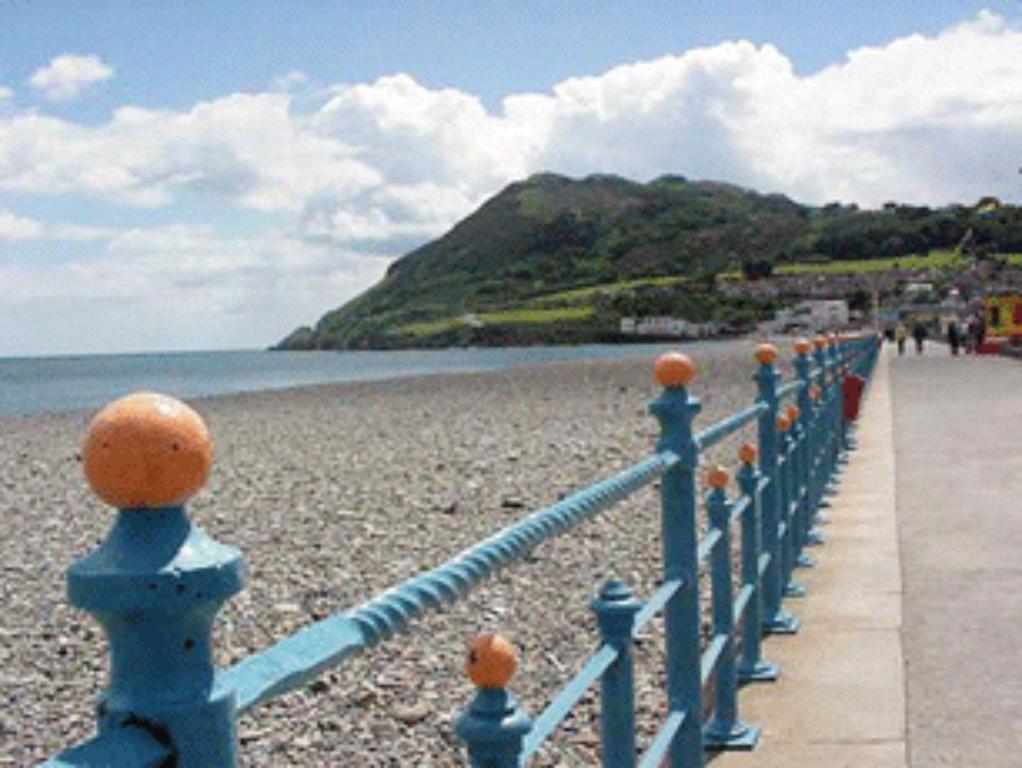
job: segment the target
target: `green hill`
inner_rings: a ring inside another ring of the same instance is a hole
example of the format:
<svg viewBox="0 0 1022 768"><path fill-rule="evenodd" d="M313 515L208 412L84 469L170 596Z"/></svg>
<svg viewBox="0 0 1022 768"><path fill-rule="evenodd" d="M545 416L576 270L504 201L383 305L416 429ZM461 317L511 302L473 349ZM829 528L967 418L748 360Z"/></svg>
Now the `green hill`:
<svg viewBox="0 0 1022 768"><path fill-rule="evenodd" d="M717 321L746 325L775 307L769 299L724 298L714 287L716 275L727 272L769 273L774 265L895 256L953 247L971 227L977 244L997 240L1013 250L1022 250L1022 219L1017 208L1003 207L984 214L959 206L941 209L888 204L882 211L860 211L853 206L806 207L780 195L764 195L729 184L664 176L645 185L614 176L592 176L579 180L542 173L505 188L443 236L396 260L376 287L322 317L314 328L299 328L277 346L290 349L383 348L461 344L557 343L616 339L620 314L674 314L696 322Z"/></svg>

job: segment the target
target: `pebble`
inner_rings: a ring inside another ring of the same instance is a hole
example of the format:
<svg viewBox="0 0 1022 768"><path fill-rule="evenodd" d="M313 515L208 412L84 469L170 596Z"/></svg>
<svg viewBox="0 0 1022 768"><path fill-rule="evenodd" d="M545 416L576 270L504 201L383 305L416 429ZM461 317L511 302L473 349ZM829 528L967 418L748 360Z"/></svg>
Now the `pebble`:
<svg viewBox="0 0 1022 768"><path fill-rule="evenodd" d="M394 717L399 721L407 725L413 725L422 721L428 717L430 713L429 707L425 704L420 702L415 704L396 707L394 711Z"/></svg>
<svg viewBox="0 0 1022 768"><path fill-rule="evenodd" d="M489 374L445 375L376 383L358 383L202 399L191 403L207 418L218 453L208 487L189 504L192 518L220 541L240 547L248 560L250 575L245 592L227 603L216 624L214 646L219 666L269 646L318 618L349 609L403 579L437 564L547 503L646 458L654 447L658 427L644 409L658 394L648 357L630 360L556 363ZM589 603L604 578L625 577L639 597L652 593L660 577L659 502L655 489L648 488L600 516L539 547L522 563L504 569L460 602L416 620L409 633L396 636L304 687L246 714L239 722L242 767L357 765L361 768L419 767L462 768L467 764L453 728L474 693L464 673L464 650L475 633L499 630L521 650L520 668L510 687L529 714L536 717L591 653L599 637ZM6 703L0 735L0 765L34 765L93 732L92 703L107 681L105 641L94 622L68 605L64 590L65 568L104 537L113 515L88 493L77 465L66 462L79 445L90 414L76 413L33 418L0 418L0 521L0 593L4 598L0 669L0 700ZM697 424L706 425L753 402L751 343L690 347L701 371L692 389L705 403ZM560 732L530 766L542 768L599 764L595 694L586 698L574 717L575 733ZM655 713L662 699L663 655L662 624L654 620L636 648L637 711ZM735 464L738 437L707 458ZM660 723L644 720L640 726L647 735Z"/></svg>

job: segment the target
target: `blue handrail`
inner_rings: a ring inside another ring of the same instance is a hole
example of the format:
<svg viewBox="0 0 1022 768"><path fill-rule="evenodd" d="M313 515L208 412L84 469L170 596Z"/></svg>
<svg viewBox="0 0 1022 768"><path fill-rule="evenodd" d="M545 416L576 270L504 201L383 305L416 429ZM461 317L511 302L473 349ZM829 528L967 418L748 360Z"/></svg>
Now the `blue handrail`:
<svg viewBox="0 0 1022 768"><path fill-rule="evenodd" d="M372 646L404 628L416 617L428 610L456 600L503 567L525 556L550 537L558 535L593 517L660 476L678 461L671 452L661 452L612 477L534 513L452 558L442 565L405 581L358 607L313 624L266 650L243 660L217 675L217 687L237 690L239 711L245 711L268 699L301 687L325 669L335 666L353 653Z"/></svg>
<svg viewBox="0 0 1022 768"><path fill-rule="evenodd" d="M361 605L311 624L267 649L217 673L209 657L209 622L220 603L239 588L245 572L240 552L218 544L189 523L181 506L148 512L122 509L114 533L126 542L147 540L162 553L180 545L173 571L122 571L117 563L93 555L71 567L71 601L98 614L110 638L116 695L100 702L100 734L46 762L52 768L95 768L104 764L143 768L171 763L181 768L226 768L237 763L236 718L246 710L304 684L323 671L403 630L425 611L456 600L497 571L659 479L661 485L663 579L646 601L635 600L625 584L608 581L593 603L602 635L597 650L533 723L505 688L481 688L459 724L473 767L519 768L540 748L591 686L600 681L603 768L632 768L670 762L672 768L702 767L704 749L751 748L759 732L738 719L737 683L776 679L777 668L759 656L763 635L797 631L797 621L780 602L796 588L792 571L807 561L804 547L814 542L820 508L833 487L840 460L851 441L842 413L841 370L868 377L877 355L876 339L866 337L837 343L818 339L815 350L798 344L797 377L784 383L773 364L776 351L766 345L757 350L759 395L752 405L696 433L692 424L701 406L686 390L695 370L685 356L667 356L656 367L664 393L650 408L661 424L661 436L653 456L532 514L426 572L406 580ZM642 757L635 747L632 641L659 614L664 616L668 713ZM727 495L728 473L714 469L705 506L711 523L701 541L698 536L696 471L702 453L755 422L758 444L743 446L737 496ZM704 648L700 638L699 568L710 561L714 628ZM175 699L147 684L147 670L130 659L156 658L163 681L183 680ZM164 594L207 596L179 616L167 605ZM737 522L741 530L739 584L733 584L731 532ZM703 725L702 690L712 677L715 683L711 722ZM782 401L797 394L798 412L793 425L783 420ZM178 636L185 638L178 657L172 650ZM735 635L741 631L740 657L735 657Z"/></svg>
<svg viewBox="0 0 1022 768"><path fill-rule="evenodd" d="M737 710L737 683L777 680L778 666L760 658L760 637L771 632L797 632L797 621L777 606L773 614L765 616L765 576L772 571L787 594L793 593L792 570L802 551L816 505L823 499L813 491L819 474L833 480L842 444L840 367L867 376L878 351L871 337L838 348L816 368L805 365L809 351L799 344L799 378L777 387L772 352L761 357L761 398L753 405L692 436L691 420L700 408L684 389L685 380L671 385L653 408L664 429L659 449L671 448L680 460L663 478L665 561L665 581L632 616L633 636L657 615L687 597L688 638L681 643L692 649L692 635L698 635L698 613L692 621L692 599L699 601L694 576L699 564L712 559L713 632L698 657L696 678L690 663L684 689L672 690L668 679L669 713L637 765L648 768L669 762L675 768L703 767L703 749L749 749L759 740L759 729L741 722ZM506 733L499 719L488 720L486 740L464 730L471 766L501 768L524 766L586 692L621 657L621 648L603 644L525 733ZM700 542L678 537L678 518L688 533L695 529L691 515L695 490L692 478L697 455L758 418L761 429L760 446L777 452L757 470L753 446L744 446L738 481L742 494L732 501L723 491L724 473L711 474L710 482L718 486L705 501L711 524ZM602 697L602 729L631 734L626 750L614 749L604 740L602 759L603 768L635 768L633 692L617 689L615 695ZM741 585L733 591L730 532L736 520L741 523ZM780 401L797 394L799 407L774 436ZM715 680L711 722L703 729L700 690ZM776 517L761 516L762 499L772 490L778 490ZM774 547L763 552L760 534L764 526L771 527ZM741 658L734 658L735 627L742 630ZM691 552L672 567L669 552ZM464 717L477 724L475 701ZM822 390L818 397L813 396L814 375ZM668 622L668 655L672 650L671 628ZM521 708L513 710L520 722L525 716ZM488 749L499 742L505 751Z"/></svg>

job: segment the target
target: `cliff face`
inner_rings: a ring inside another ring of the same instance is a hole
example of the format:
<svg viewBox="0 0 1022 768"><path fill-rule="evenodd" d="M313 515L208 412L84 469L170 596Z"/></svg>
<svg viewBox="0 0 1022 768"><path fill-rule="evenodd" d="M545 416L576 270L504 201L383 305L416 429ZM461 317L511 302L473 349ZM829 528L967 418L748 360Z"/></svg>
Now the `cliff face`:
<svg viewBox="0 0 1022 768"><path fill-rule="evenodd" d="M688 296L666 300L709 307L704 313L719 320L712 278L726 270L743 270L750 275L768 274L774 265L801 261L894 256L954 246L971 226L977 230L976 243L998 237L1022 244L1022 221L1016 208L1005 207L979 215L977 209L957 207L937 210L891 204L882 211L859 211L853 206L830 205L818 208L801 205L781 195L764 195L732 185L665 176L644 185L613 176L593 176L578 180L544 173L505 188L444 235L394 262L381 282L362 295L322 317L313 328L299 328L278 345L282 349L319 349L606 340L615 333L617 317L604 298L632 287L667 286Z"/></svg>

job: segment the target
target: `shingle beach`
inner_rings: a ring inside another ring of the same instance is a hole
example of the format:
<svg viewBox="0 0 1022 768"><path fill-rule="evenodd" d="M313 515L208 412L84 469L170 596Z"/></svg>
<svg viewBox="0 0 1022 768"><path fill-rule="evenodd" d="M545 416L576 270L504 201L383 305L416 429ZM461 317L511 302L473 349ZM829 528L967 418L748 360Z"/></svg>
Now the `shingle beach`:
<svg viewBox="0 0 1022 768"><path fill-rule="evenodd" d="M218 665L225 666L284 637L309 622L358 604L402 579L439 564L457 552L542 506L649 456L659 429L645 408L657 394L650 357L621 361L556 363L487 374L447 375L229 396L191 401L208 422L217 450L211 481L188 507L192 518L219 540L241 547L249 563L249 585L219 614L215 642ZM467 599L319 678L315 683L246 714L239 723L243 766L339 766L440 768L467 765L452 726L473 695L462 660L467 643L479 631L500 631L521 648L521 666L510 687L529 713L536 716L595 648L598 637L588 604L596 588L608 577L622 578L643 598L655 586L660 567L659 498L652 487L537 551L476 590ZM63 573L72 560L95 546L112 520L112 512L90 495L76 456L92 412L0 419L0 583L4 610L0 625L0 766L31 766L93 732L93 700L105 685L106 653L102 633L92 619L67 605ZM691 352L700 370L693 389L705 407L696 425L704 426L753 402L753 344L737 342ZM595 764L598 741L594 708L588 706L570 717L536 765L578 766ZM659 625L637 645L639 717L646 740L663 712ZM715 454L733 470L738 440L729 440Z"/></svg>

